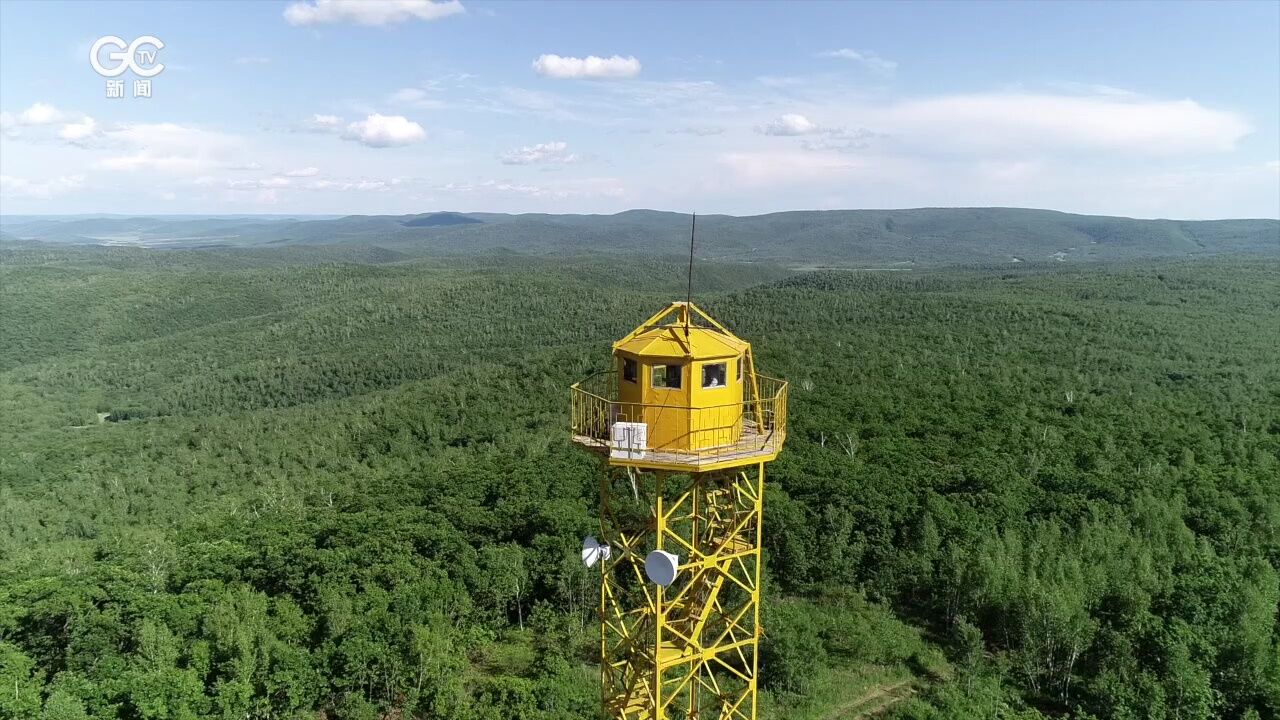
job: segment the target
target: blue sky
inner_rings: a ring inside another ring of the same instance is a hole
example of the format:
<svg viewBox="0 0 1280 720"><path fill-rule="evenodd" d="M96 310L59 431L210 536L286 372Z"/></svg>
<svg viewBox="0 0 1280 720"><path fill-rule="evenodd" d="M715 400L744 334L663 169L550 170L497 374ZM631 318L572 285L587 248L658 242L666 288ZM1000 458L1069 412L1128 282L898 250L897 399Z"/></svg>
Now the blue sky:
<svg viewBox="0 0 1280 720"><path fill-rule="evenodd" d="M3 0L0 17L0 213L393 213L458 211L615 212L635 207L743 214L799 209L999 205L1146 217L1280 217L1280 2L1218 3L620 3L375 2L27 3ZM134 97L134 72L123 72L125 98L107 98L107 81L89 65L90 48L104 35L161 39L150 97Z"/></svg>

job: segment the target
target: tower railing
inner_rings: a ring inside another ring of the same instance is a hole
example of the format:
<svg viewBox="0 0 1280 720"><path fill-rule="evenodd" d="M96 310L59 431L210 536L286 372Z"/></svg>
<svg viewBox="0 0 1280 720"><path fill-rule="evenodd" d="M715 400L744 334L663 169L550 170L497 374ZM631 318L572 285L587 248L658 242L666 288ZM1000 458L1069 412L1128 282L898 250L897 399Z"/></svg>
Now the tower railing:
<svg viewBox="0 0 1280 720"><path fill-rule="evenodd" d="M743 382L746 396L739 402L703 407L623 402L618 401L617 372L609 371L593 375L571 386L571 424L575 441L588 446L605 449L612 447L615 422L646 423L649 427L646 446L632 449L669 456L675 462L709 462L738 455L777 452L786 436L788 382L756 373L755 382ZM754 388L758 388L758 397L754 395Z"/></svg>

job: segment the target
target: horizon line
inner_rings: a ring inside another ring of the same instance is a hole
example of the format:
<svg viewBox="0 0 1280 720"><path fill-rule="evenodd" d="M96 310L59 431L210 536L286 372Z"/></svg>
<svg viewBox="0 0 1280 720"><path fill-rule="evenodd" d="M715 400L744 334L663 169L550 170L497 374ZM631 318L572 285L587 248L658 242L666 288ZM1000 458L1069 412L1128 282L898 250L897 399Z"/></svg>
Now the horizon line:
<svg viewBox="0 0 1280 720"><path fill-rule="evenodd" d="M483 210L433 210L420 212L384 213L312 213L308 212L254 213L237 212L219 213L121 213L99 212L57 213L0 213L0 218L84 218L121 219L140 218L297 218L338 219L352 217L398 217L446 214L465 215L501 215L515 217L524 215L612 217L628 213L643 212L688 216L693 212L637 207L610 213L560 212L502 212ZM842 208L781 210L761 213L740 215L729 213L697 213L705 218L717 217L750 218L789 213L886 212L944 210L1004 210L1059 213L1058 214L1148 221L1203 222L1239 221L1243 220L1280 221L1280 217L1232 217L1198 218L1148 217L1066 211L1049 208L1006 206L918 206L893 208Z"/></svg>

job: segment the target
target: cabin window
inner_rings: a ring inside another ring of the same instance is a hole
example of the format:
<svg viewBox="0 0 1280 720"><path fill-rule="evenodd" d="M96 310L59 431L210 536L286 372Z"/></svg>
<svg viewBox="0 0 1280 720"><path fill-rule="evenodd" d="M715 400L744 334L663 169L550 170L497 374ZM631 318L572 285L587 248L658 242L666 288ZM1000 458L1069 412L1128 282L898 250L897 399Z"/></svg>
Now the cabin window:
<svg viewBox="0 0 1280 720"><path fill-rule="evenodd" d="M726 363L715 363L702 365L702 388L715 388L727 386L726 377Z"/></svg>
<svg viewBox="0 0 1280 720"><path fill-rule="evenodd" d="M638 379L638 365L636 360L629 358L624 358L623 367L623 380L633 383L636 383Z"/></svg>
<svg viewBox="0 0 1280 720"><path fill-rule="evenodd" d="M739 357L736 364L736 379L740 381L743 377L743 358Z"/></svg>
<svg viewBox="0 0 1280 720"><path fill-rule="evenodd" d="M681 388L682 373L682 365L654 365L651 370L653 387L658 388L678 389Z"/></svg>

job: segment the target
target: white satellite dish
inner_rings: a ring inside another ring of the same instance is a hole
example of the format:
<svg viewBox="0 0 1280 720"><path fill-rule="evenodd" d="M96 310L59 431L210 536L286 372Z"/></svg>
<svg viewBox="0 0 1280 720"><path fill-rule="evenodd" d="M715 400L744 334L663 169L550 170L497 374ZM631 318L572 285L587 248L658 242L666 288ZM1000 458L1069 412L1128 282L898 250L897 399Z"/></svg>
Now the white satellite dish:
<svg viewBox="0 0 1280 720"><path fill-rule="evenodd" d="M610 546L599 543L594 536L587 536L584 540L581 554L584 565L589 568L594 566L598 561L611 559L611 550Z"/></svg>
<svg viewBox="0 0 1280 720"><path fill-rule="evenodd" d="M646 576L655 584L665 587L673 584L679 569L679 556L659 550L654 550L646 556L645 567Z"/></svg>

